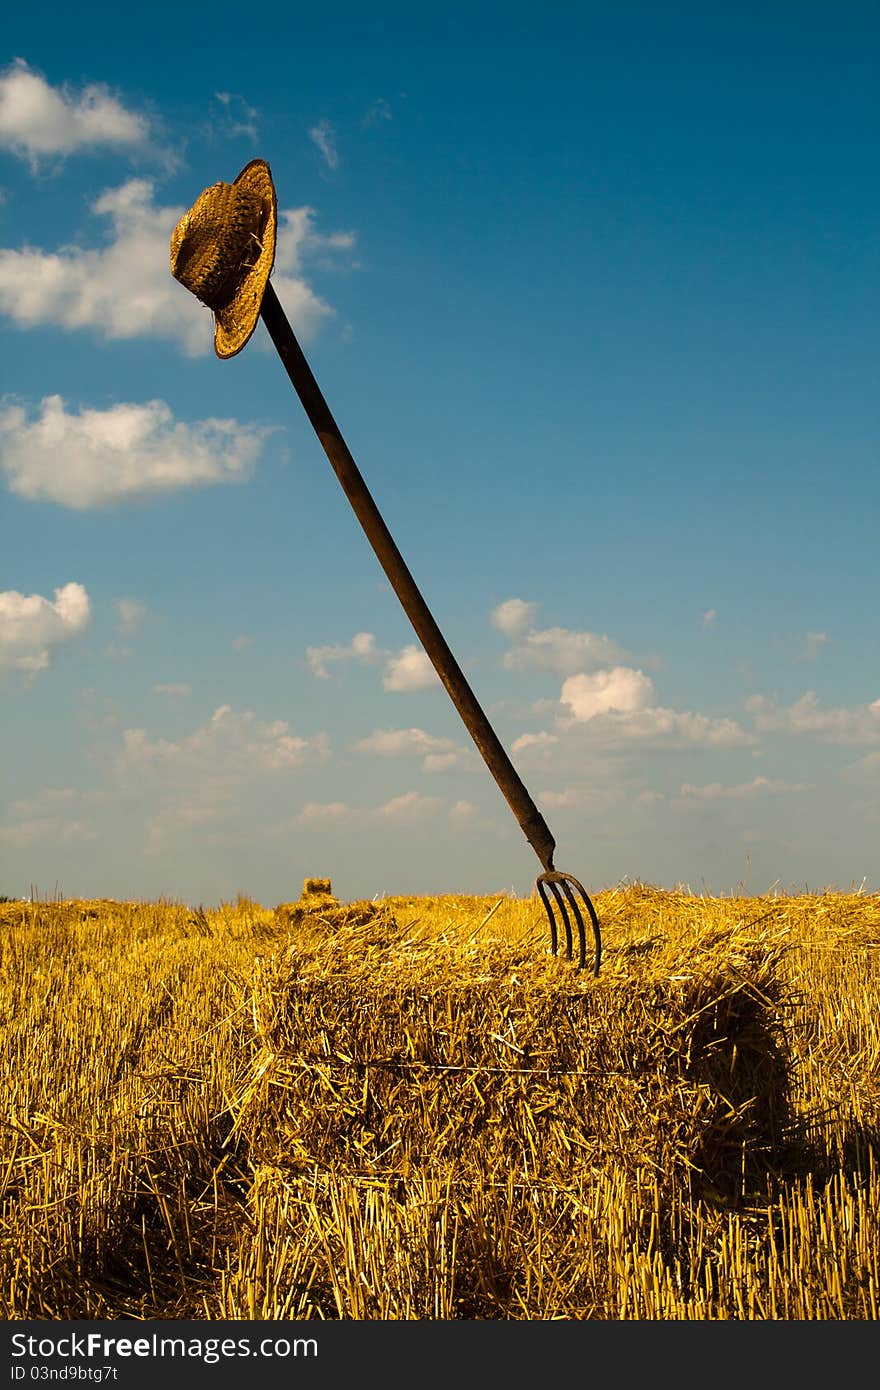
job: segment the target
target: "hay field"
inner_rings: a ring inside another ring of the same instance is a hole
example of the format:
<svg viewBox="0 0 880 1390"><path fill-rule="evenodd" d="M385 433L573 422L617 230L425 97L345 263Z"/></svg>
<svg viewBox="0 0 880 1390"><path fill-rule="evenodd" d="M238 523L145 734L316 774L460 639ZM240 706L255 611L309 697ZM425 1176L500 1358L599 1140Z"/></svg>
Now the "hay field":
<svg viewBox="0 0 880 1390"><path fill-rule="evenodd" d="M342 905L313 883L300 901L268 909L244 899L209 910L168 902L67 901L0 905L0 1313L4 1318L717 1319L877 1319L880 1295L880 896L855 893L720 899L635 885L596 895L606 954L598 979L548 955L547 922L536 898L417 897Z"/></svg>

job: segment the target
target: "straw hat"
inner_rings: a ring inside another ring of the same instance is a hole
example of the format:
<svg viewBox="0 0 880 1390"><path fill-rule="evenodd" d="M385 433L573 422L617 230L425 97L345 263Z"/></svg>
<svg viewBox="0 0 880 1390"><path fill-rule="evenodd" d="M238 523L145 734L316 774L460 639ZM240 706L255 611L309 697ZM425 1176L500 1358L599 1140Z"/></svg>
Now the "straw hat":
<svg viewBox="0 0 880 1390"><path fill-rule="evenodd" d="M178 223L171 237L171 271L173 276L215 313L215 352L219 358L229 358L241 351L254 331L275 254L277 203L270 168L264 160L256 159L248 163L232 184L220 182L206 189Z"/></svg>

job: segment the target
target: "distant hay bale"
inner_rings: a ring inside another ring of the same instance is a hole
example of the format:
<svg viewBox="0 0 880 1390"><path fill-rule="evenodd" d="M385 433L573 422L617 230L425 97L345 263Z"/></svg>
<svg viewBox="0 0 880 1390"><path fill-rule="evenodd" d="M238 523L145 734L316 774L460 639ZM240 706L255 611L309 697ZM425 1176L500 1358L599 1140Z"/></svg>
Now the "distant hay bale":
<svg viewBox="0 0 880 1390"><path fill-rule="evenodd" d="M274 911L275 919L282 924L300 921L306 914L327 908L338 907L340 902L332 892L331 878L305 878L301 895L298 901L278 904Z"/></svg>
<svg viewBox="0 0 880 1390"><path fill-rule="evenodd" d="M304 882L302 896L304 900L309 898L320 897L332 897L331 879L327 878L306 878Z"/></svg>
<svg viewBox="0 0 880 1390"><path fill-rule="evenodd" d="M274 916L277 923L286 926L299 925L308 920L315 925L334 932L343 926L357 927L376 919L387 931L390 927L393 935L394 923L393 916L383 905L364 901L343 905L332 892L330 878L305 878L301 898L295 902L278 904L274 910Z"/></svg>
<svg viewBox="0 0 880 1390"><path fill-rule="evenodd" d="M649 935L609 950L605 972L596 980L514 938L420 937L402 929L389 908L363 903L289 919L303 931L255 980L252 1004L260 1045L237 1105L237 1126L246 1129L255 1159L297 1173L324 1171L404 1182L418 1176L469 1183L492 1172L519 1183L564 1185L594 1169L648 1170L663 1184L685 1181L696 1191L730 1200L744 1193L774 1166L790 1122L788 1068L782 1035L782 994L774 946L725 926L675 942Z"/></svg>

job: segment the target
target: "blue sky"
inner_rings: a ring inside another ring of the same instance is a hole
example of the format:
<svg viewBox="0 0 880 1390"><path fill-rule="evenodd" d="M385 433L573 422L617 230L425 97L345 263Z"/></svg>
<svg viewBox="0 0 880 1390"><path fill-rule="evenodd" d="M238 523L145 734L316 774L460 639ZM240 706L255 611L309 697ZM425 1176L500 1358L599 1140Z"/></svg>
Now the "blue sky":
<svg viewBox="0 0 880 1390"><path fill-rule="evenodd" d="M323 454L261 325L239 358L214 358L210 315L168 273L169 233L203 188L262 156L272 167L281 212L274 285L359 466L440 627L557 839L557 863L597 890L627 878L715 893L880 885L880 673L877 608L878 425L878 20L875 6L336 5L320 12L106 8L47 5L9 14L0 55L0 508L0 892L219 902L245 892L268 904L296 896L305 875L329 875L344 898L403 892L528 892L539 865L426 659Z"/></svg>

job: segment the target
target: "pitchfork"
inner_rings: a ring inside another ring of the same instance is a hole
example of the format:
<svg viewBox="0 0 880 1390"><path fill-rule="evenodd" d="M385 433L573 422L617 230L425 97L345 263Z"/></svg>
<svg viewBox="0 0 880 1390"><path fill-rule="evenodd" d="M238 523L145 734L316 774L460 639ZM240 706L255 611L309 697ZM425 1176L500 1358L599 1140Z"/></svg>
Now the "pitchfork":
<svg viewBox="0 0 880 1390"><path fill-rule="evenodd" d="M288 375L334 471L374 551L425 650L478 749L544 868L535 883L550 923L552 955L558 953L558 929L551 898L556 902L562 921L569 960L573 953L572 916L577 926L579 946L578 970L586 965L586 939L584 917L575 894L581 897L590 919L595 941L594 974L598 974L601 956L601 937L597 915L588 893L577 878L554 868L555 840L484 713L415 582L345 442L270 282L262 299L261 316Z"/></svg>
<svg viewBox="0 0 880 1390"><path fill-rule="evenodd" d="M391 535L348 448L301 349L271 283L267 279L259 311L287 373L335 473L383 569L435 669L543 868L535 883L550 925L552 955L557 955L559 943L555 903L563 925L568 960L573 956L572 919L578 928L578 971L585 967L587 949L584 916L577 898L581 899L591 922L594 939L594 975L599 973L602 946L598 916L583 884L571 874L554 869L555 839L495 733L444 638ZM175 236L179 238L186 231L184 218ZM198 297L210 305L210 298L203 290Z"/></svg>

